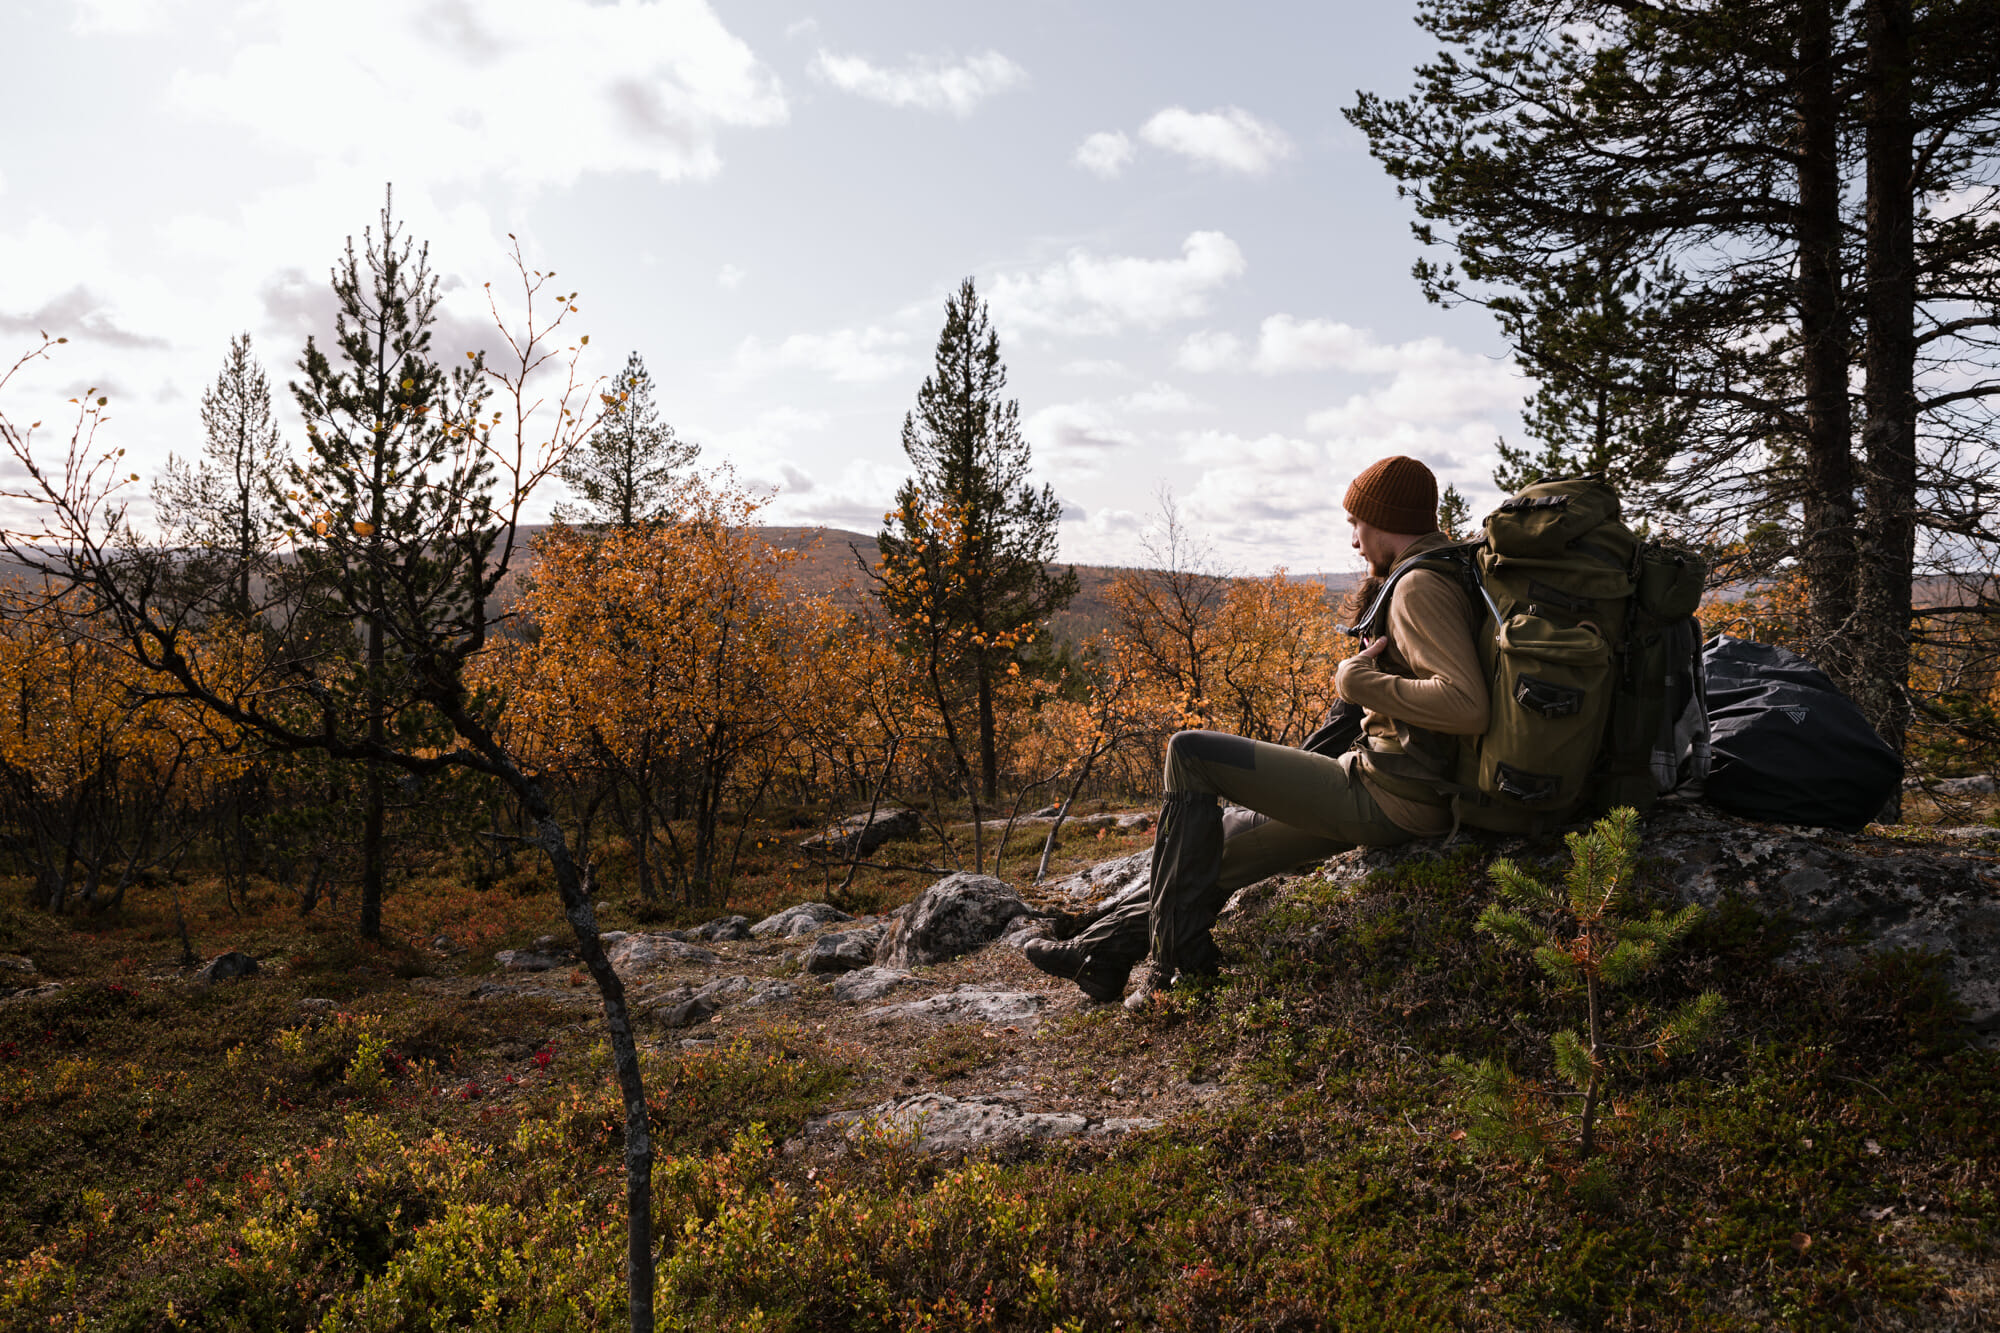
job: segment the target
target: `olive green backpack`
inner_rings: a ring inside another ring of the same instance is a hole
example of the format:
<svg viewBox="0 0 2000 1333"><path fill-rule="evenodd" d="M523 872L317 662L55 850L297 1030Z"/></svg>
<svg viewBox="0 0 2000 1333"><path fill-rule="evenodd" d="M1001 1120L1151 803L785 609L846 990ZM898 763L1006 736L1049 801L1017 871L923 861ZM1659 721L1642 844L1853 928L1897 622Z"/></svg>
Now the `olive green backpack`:
<svg viewBox="0 0 2000 1333"><path fill-rule="evenodd" d="M1498 832L1536 833L1626 804L1644 810L1663 792L1706 772L1707 728L1701 689L1701 636L1693 615L1705 585L1706 564L1694 554L1642 540L1622 521L1617 493L1600 479L1539 481L1504 502L1486 518L1482 537L1419 555L1395 569L1352 633L1381 634L1396 583L1418 567L1451 572L1471 594L1480 663L1490 691L1489 726L1482 735L1456 738L1449 779L1410 755L1377 755L1373 768L1387 789L1449 798L1457 822Z"/></svg>

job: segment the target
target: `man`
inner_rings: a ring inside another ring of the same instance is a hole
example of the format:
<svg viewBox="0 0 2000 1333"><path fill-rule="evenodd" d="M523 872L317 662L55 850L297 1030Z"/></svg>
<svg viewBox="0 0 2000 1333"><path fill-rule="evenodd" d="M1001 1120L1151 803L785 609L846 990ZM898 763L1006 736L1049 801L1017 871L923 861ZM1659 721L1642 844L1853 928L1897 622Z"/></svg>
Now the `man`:
<svg viewBox="0 0 2000 1333"><path fill-rule="evenodd" d="M1030 941L1025 956L1039 970L1074 981L1094 1000L1116 1000L1136 962L1148 961L1126 1006L1137 1011L1177 979L1214 974L1220 961L1209 930L1231 892L1272 874L1358 845L1386 846L1447 833L1453 824L1449 808L1424 776L1451 778L1456 735L1480 734L1487 727L1488 699L1474 641L1470 598L1457 580L1445 572L1420 568L1401 579L1391 600L1386 632L1340 664L1334 680L1338 695L1364 709L1361 739L1345 755L1322 755L1211 731L1178 732L1168 747L1149 895L1096 920L1070 941ZM1415 459L1394 455L1357 475L1343 498L1355 548L1377 578L1450 540L1436 528L1438 486L1430 469ZM1247 808L1225 833L1221 800Z"/></svg>

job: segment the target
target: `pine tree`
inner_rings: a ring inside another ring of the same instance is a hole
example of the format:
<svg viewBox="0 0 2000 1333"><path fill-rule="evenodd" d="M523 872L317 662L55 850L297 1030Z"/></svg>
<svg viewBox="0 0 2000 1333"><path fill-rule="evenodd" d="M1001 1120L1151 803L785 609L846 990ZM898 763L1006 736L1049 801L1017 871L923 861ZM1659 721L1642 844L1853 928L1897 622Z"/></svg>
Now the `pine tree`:
<svg viewBox="0 0 2000 1333"><path fill-rule="evenodd" d="M562 521L625 529L672 516L676 473L694 461L700 445L678 439L672 427L658 420L652 380L639 353L635 349L612 387L620 405L605 426L561 469L559 476L584 502L580 510L558 505L554 515Z"/></svg>
<svg viewBox="0 0 2000 1333"><path fill-rule="evenodd" d="M378 234L364 230L364 248L358 256L351 238L331 280L337 301L333 360L309 337L292 391L307 425L306 461L290 466L285 520L302 543L296 576L362 625L359 670L333 683L362 719L369 746L387 747L393 727L406 744L433 720L422 707L394 707L413 693L421 663L413 653L433 641L484 632L480 582L492 541L492 466L481 446L478 416L484 401L478 357L449 373L431 357L431 330L437 319L439 281L428 269L428 249L403 236L385 201ZM361 932L372 939L380 934L388 773L380 763L364 763Z"/></svg>
<svg viewBox="0 0 2000 1333"><path fill-rule="evenodd" d="M1418 211L1417 237L1452 257L1418 262L1416 275L1433 301L1482 304L1496 314L1519 362L1545 386L1535 428L1561 461L1593 453L1655 485L1638 506L1696 514L1721 538L1782 531L1766 560L1796 562L1806 581L1810 651L1855 697L1885 740L1899 748L1909 718L1912 623L1977 608L1913 609L1912 580L1926 554L1963 566L1969 547L1994 550L1991 432L2000 390L1989 371L2000 306L1992 276L2000 254L1992 171L2000 129L2000 0L1752 0L1728 6L1670 0L1426 0L1419 21L1446 49L1418 72L1419 91L1399 101L1364 94L1348 113Z"/></svg>
<svg viewBox="0 0 2000 1333"><path fill-rule="evenodd" d="M199 564L219 563L226 590L220 599L221 609L242 619L253 614L252 569L285 529L276 486L286 461L279 434L272 419L269 385L246 332L233 338L222 369L200 403L205 436L201 458L189 461L169 454L164 475L153 487L157 514L170 540Z"/></svg>
<svg viewBox="0 0 2000 1333"><path fill-rule="evenodd" d="M968 788L974 785L962 727L954 714L969 701L978 749L977 793L992 800L997 790L998 754L994 698L997 679L1021 664L1021 650L1047 617L1067 604L1079 587L1073 570L1052 574L1061 506L1051 487L1029 483L1029 446L1020 434L1018 402L1002 397L1007 376L987 310L969 277L947 302L933 367L902 427L902 445L916 472L904 482L878 541L883 563L876 577L878 598L903 633L906 647L924 658L953 753Z"/></svg>

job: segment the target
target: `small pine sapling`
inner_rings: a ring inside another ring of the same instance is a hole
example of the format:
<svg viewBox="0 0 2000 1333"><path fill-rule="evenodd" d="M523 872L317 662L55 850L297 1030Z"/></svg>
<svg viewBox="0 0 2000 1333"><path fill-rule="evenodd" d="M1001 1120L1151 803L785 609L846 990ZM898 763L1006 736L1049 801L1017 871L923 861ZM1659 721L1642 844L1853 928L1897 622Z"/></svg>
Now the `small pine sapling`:
<svg viewBox="0 0 2000 1333"><path fill-rule="evenodd" d="M1606 1040L1606 993L1622 989L1646 973L1699 921L1703 910L1693 903L1670 915L1656 911L1642 919L1625 916L1639 845L1638 814L1623 806L1599 821L1589 832L1567 835L1572 860L1560 888L1545 885L1505 857L1488 867L1504 901L1487 905L1477 922L1477 928L1527 952L1564 992L1585 996L1587 1030L1564 1029L1550 1038L1557 1072L1581 1096L1579 1156L1588 1159L1595 1150L1595 1122L1607 1082L1607 1056L1613 1052L1651 1052L1663 1060L1671 1046L1702 1041L1724 1007L1720 995L1706 991L1679 1008L1646 1039L1619 1045ZM1515 1089L1505 1071L1489 1062L1458 1068L1473 1105L1491 1119L1514 1121Z"/></svg>

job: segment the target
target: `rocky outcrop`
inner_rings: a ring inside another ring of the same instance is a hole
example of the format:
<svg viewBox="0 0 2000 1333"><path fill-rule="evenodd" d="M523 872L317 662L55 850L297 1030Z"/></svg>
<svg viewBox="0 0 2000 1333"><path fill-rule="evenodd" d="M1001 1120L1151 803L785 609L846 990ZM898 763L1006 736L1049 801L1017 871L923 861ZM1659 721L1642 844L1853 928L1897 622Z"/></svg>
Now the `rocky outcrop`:
<svg viewBox="0 0 2000 1333"><path fill-rule="evenodd" d="M873 964L876 952L887 932L886 925L875 924L856 929L822 934L807 948L802 960L803 969L810 974L854 972Z"/></svg>
<svg viewBox="0 0 2000 1333"><path fill-rule="evenodd" d="M1941 955L1949 986L1968 1009L1973 1025L1990 1040L2000 1035L2000 871L1990 858L2000 851L2000 829L1933 830L1918 840L1751 823L1698 804L1662 803L1645 819L1641 857L1666 867L1666 877L1679 899L1711 907L1732 896L1759 912L1801 926L1780 966L1842 961L1858 951L1923 950ZM1439 844L1427 841L1393 849L1352 851L1330 859L1319 873L1337 882L1354 882L1413 856L1434 854ZM1530 848L1520 840L1503 840L1491 847L1492 854L1522 855Z"/></svg>
<svg viewBox="0 0 2000 1333"><path fill-rule="evenodd" d="M671 933L630 934L621 932L608 932L602 938L607 958L615 969L621 972L635 971L677 963L711 965L721 961L718 954L677 938Z"/></svg>
<svg viewBox="0 0 2000 1333"><path fill-rule="evenodd" d="M1039 993L997 990L971 986L962 986L955 990L912 1002L882 1006L868 1012L868 1018L879 1024L906 1019L938 1023L975 1021L994 1024L1031 1024L1039 1021L1047 997Z"/></svg>
<svg viewBox="0 0 2000 1333"><path fill-rule="evenodd" d="M879 966L870 966L837 977L832 984L831 991L836 999L846 1003L861 1003L879 999L900 987L920 985L921 981L910 973Z"/></svg>
<svg viewBox="0 0 2000 1333"><path fill-rule="evenodd" d="M1145 849L1086 867L1069 876L1047 885L1046 895L1101 909L1108 908L1147 894L1153 849Z"/></svg>
<svg viewBox="0 0 2000 1333"><path fill-rule="evenodd" d="M851 859L868 856L890 841L913 838L921 832L922 822L918 811L902 808L889 808L876 810L872 815L862 812L839 821L826 830L802 841L799 848L808 854L843 859Z"/></svg>
<svg viewBox="0 0 2000 1333"><path fill-rule="evenodd" d="M257 959L240 951L229 951L210 960L196 973L196 980L204 985L256 975L260 969Z"/></svg>
<svg viewBox="0 0 2000 1333"><path fill-rule="evenodd" d="M1032 911L1016 892L997 878L960 872L934 883L917 898L885 937L873 961L901 969L931 965L967 954L997 939L1014 919Z"/></svg>
<svg viewBox="0 0 2000 1333"><path fill-rule="evenodd" d="M944 1154L990 1151L1030 1142L1129 1132L1153 1127L1159 1122L1143 1117L1103 1117L1075 1111L1033 1112L1024 1109L1025 1091L1006 1090L991 1094L960 1099L936 1092L921 1092L862 1110L838 1113L817 1123L816 1128L835 1130L852 1139L885 1132L904 1137L919 1151Z"/></svg>
<svg viewBox="0 0 2000 1333"><path fill-rule="evenodd" d="M694 989L693 995L719 1006L734 1003L753 1005L778 1003L792 998L797 990L792 983L773 979L735 975L714 980Z"/></svg>
<svg viewBox="0 0 2000 1333"><path fill-rule="evenodd" d="M850 921L854 919L851 915L823 902L809 902L785 909L770 916L748 928L752 937L773 937L786 938L810 933L829 923Z"/></svg>

